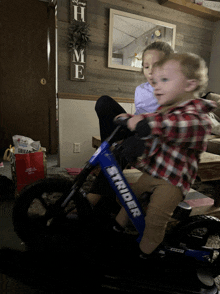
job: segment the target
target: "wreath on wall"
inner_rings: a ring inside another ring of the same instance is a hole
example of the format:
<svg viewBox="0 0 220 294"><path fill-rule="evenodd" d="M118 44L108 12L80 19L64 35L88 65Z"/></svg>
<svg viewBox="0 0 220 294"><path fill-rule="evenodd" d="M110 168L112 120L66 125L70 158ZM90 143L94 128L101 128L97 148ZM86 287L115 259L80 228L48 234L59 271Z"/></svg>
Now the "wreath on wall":
<svg viewBox="0 0 220 294"><path fill-rule="evenodd" d="M69 36L68 47L71 49L68 51L71 51L75 49L77 50L81 50L85 49L89 42L91 42L89 37L90 37L89 33L90 29L89 30L89 25L84 23L85 22L75 22L71 24L69 28L69 33L68 38Z"/></svg>

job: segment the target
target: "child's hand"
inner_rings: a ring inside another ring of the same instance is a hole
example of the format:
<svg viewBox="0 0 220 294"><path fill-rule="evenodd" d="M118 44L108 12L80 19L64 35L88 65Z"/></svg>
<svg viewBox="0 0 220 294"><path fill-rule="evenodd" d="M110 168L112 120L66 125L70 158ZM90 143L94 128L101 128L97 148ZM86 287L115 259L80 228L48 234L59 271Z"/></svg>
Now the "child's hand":
<svg viewBox="0 0 220 294"><path fill-rule="evenodd" d="M128 129L132 131L134 131L136 128L137 123L142 120L143 120L143 119L142 115L134 115L133 117L128 120L127 125Z"/></svg>
<svg viewBox="0 0 220 294"><path fill-rule="evenodd" d="M143 119L142 115L135 115L131 117L132 116L126 113L123 113L118 115L114 118L117 119L119 117L123 117L127 118L132 117L128 120L127 124L127 128L132 131L134 131L138 122L142 120L143 120Z"/></svg>

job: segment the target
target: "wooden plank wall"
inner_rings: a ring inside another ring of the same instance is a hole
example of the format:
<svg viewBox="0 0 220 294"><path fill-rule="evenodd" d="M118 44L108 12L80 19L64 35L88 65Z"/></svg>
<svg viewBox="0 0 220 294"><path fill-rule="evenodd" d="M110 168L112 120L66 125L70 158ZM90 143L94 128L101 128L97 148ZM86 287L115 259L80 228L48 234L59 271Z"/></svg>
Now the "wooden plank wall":
<svg viewBox="0 0 220 294"><path fill-rule="evenodd" d="M90 26L91 42L87 50L87 62L86 67L87 77L85 82L70 81L69 76L69 69L70 55L67 48L67 38L69 23L69 0L60 0L58 3L58 76L59 81L58 86L58 97L66 99L81 99L85 95L93 100L102 95L109 95L113 97L130 98L127 102L131 102L131 98L133 98L136 86L146 81L145 80L142 73L130 71L108 68L107 64L108 56L109 8L116 9L139 15L148 17L175 24L177 29L176 40L176 51L181 52L192 52L201 55L209 66L211 52L212 40L212 34L214 27L214 23L200 18L159 5L157 0L145 1L147 0L87 0L88 10L87 18Z"/></svg>

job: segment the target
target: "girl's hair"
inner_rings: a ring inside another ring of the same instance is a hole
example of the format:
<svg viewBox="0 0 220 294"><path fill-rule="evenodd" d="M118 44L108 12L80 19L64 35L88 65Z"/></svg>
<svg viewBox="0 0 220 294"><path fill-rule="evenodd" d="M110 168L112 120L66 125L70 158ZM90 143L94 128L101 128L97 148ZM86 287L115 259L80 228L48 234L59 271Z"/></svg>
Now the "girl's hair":
<svg viewBox="0 0 220 294"><path fill-rule="evenodd" d="M157 67L161 67L167 62L171 60L177 61L180 64L182 72L188 80L189 79L195 79L199 81L199 83L197 87L194 91L195 94L200 94L206 89L208 82L208 69L204 60L199 56L195 54L191 53L173 53L172 55L166 56L154 64L154 68Z"/></svg>
<svg viewBox="0 0 220 294"><path fill-rule="evenodd" d="M169 56L172 53L174 53L174 50L173 49L168 43L160 41L155 41L157 42L154 42L147 46L144 50L142 56L142 63L143 65L144 58L146 51L151 50L156 50L160 52L163 52L165 56Z"/></svg>

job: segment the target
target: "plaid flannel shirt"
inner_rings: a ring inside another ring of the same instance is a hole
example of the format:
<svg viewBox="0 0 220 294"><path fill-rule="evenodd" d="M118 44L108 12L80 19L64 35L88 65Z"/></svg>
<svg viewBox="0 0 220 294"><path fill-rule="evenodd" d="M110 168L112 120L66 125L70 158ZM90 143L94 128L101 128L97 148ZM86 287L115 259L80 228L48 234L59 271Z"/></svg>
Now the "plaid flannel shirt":
<svg viewBox="0 0 220 294"><path fill-rule="evenodd" d="M172 184L181 188L184 195L186 195L197 175L199 158L201 152L205 151L207 147L207 137L211 132L211 123L208 117L207 113L211 111L216 106L214 102L201 99L194 99L186 101L165 113L160 113L161 106L156 113L150 114L148 113L143 115L143 118L147 120L151 130L151 135L143 139L145 140L145 152L135 167L150 174L155 177L167 180Z"/></svg>

